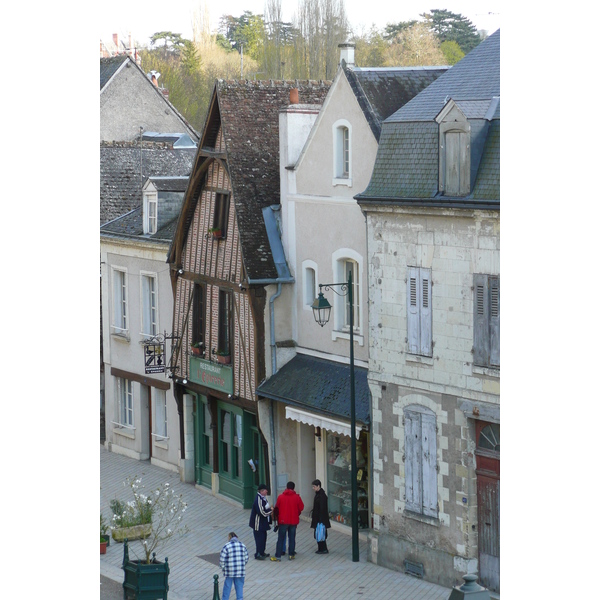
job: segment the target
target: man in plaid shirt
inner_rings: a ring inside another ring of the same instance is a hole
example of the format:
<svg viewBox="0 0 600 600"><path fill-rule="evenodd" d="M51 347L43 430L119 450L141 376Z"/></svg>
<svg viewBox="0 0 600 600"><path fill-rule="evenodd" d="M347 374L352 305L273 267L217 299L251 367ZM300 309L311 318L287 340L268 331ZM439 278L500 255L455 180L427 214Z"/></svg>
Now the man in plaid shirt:
<svg viewBox="0 0 600 600"><path fill-rule="evenodd" d="M243 588L245 577L245 569L249 558L246 546L240 541L235 533L231 532L228 537L228 542L221 551L220 556L220 566L223 571L224 579L222 600L229 600L232 584L235 588L236 596L237 600L243 600Z"/></svg>

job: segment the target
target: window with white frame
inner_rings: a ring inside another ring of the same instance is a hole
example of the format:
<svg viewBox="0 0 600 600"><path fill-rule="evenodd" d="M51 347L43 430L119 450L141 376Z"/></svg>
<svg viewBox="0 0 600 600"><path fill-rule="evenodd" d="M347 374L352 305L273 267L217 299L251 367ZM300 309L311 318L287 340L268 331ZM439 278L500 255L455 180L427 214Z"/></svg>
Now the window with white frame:
<svg viewBox="0 0 600 600"><path fill-rule="evenodd" d="M127 272L124 270L113 268L113 328L116 333L122 334L126 334L128 330L128 312L127 289Z"/></svg>
<svg viewBox="0 0 600 600"><path fill-rule="evenodd" d="M495 276L483 274L474 274L474 341L473 352L475 365L484 367L499 368L500 364L500 291L499 276Z"/></svg>
<svg viewBox="0 0 600 600"><path fill-rule="evenodd" d="M333 132L334 136L333 142L334 154L333 158L334 164L334 183L341 183L347 185L351 185L351 130L350 125L346 120L342 120L335 123Z"/></svg>
<svg viewBox="0 0 600 600"><path fill-rule="evenodd" d="M431 290L432 286L431 269L416 267L408 267L407 290L407 330L408 352L415 355L432 356L432 310L431 306L432 298Z"/></svg>
<svg viewBox="0 0 600 600"><path fill-rule="evenodd" d="M342 248L333 253L333 263L334 281L339 283L343 282L347 282L350 274L352 275L352 299L354 308L353 315L354 334L361 335L362 323L361 314L362 294L361 285L362 263L362 256L351 248ZM343 295L333 294L333 307L335 330L343 335L340 337L346 337L350 329L350 296L346 293Z"/></svg>
<svg viewBox="0 0 600 600"><path fill-rule="evenodd" d="M436 416L430 409L417 405L410 405L404 409L403 417L404 429L404 460L406 509L412 512L431 517L438 517L437 480L437 451Z"/></svg>
<svg viewBox="0 0 600 600"><path fill-rule="evenodd" d="M359 283L360 285L358 264L353 260L348 259L344 261L344 281L348 281L350 274L352 278L352 291L353 311L352 315L353 319L353 325L355 331L359 330L361 325L360 320L360 306ZM351 311L350 306L350 295L346 293L345 302L343 329L350 329L350 324Z"/></svg>
<svg viewBox="0 0 600 600"><path fill-rule="evenodd" d="M157 282L156 275L152 274L141 274L141 290L142 312L142 332L144 335L153 336L157 334L158 330L158 325L157 320L158 316L157 305Z"/></svg>
<svg viewBox="0 0 600 600"><path fill-rule="evenodd" d="M158 441L168 438L167 427L167 415L166 392L167 391L153 388L154 396L154 423L155 430L154 434Z"/></svg>
<svg viewBox="0 0 600 600"><path fill-rule="evenodd" d="M303 292L304 300L303 302L304 306L311 307L317 295L317 284L316 269L313 265L313 263L307 264L305 261L304 266L303 275Z"/></svg>
<svg viewBox="0 0 600 600"><path fill-rule="evenodd" d="M132 381L124 378L117 378L117 389L119 412L119 424L124 427L133 428L134 424L133 415L133 386Z"/></svg>
<svg viewBox="0 0 600 600"><path fill-rule="evenodd" d="M157 193L144 193L144 234L154 234L157 230L157 214L158 208Z"/></svg>

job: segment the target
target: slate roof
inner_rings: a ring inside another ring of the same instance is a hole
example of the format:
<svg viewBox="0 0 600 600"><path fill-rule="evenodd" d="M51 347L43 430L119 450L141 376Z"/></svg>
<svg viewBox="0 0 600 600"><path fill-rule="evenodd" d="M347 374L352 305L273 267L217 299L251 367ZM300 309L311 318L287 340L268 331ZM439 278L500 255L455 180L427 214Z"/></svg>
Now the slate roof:
<svg viewBox="0 0 600 600"><path fill-rule="evenodd" d="M257 394L264 397L333 417L341 417L350 421L350 369L349 365L302 354L298 354L276 373L257 387ZM355 411L357 423L370 424L370 394L367 379L367 368L355 367Z"/></svg>
<svg viewBox="0 0 600 600"><path fill-rule="evenodd" d="M389 117L388 122L426 121L434 119L446 103L446 98L451 98L457 102L464 100L489 100L494 97L500 96L500 29L487 38L444 74L417 96Z"/></svg>
<svg viewBox="0 0 600 600"><path fill-rule="evenodd" d="M382 122L448 70L448 66L432 67L403 67L381 68L363 68L349 67L344 64L343 69L348 81L371 128L376 139L379 140Z"/></svg>
<svg viewBox="0 0 600 600"><path fill-rule="evenodd" d="M100 89L101 91L111 78L129 57L126 55L119 55L113 57L100 59Z"/></svg>
<svg viewBox="0 0 600 600"><path fill-rule="evenodd" d="M500 165L499 160L500 138L500 29L480 44L460 61L384 121L382 128L378 151L371 179L365 191L354 198L363 206L370 202L430 206L446 206L500 209ZM435 119L450 99L454 101L471 124L471 155L472 191L467 197L452 197L441 195L438 188L439 168L438 125Z"/></svg>
<svg viewBox="0 0 600 600"><path fill-rule="evenodd" d="M189 176L191 171L196 149L173 149L171 145L163 143L144 143L141 157L139 142L102 142L100 148L100 224L106 223L142 205L142 186L148 176Z"/></svg>
<svg viewBox="0 0 600 600"><path fill-rule="evenodd" d="M175 217L158 229L156 233L151 235L144 235L143 230L143 211L141 205L130 212L103 225L100 229L102 235L112 235L122 237L138 237L167 244L171 241L176 227L177 217Z"/></svg>
<svg viewBox="0 0 600 600"><path fill-rule="evenodd" d="M219 123L222 127L226 157L232 188L244 267L249 281L256 283L275 280L278 276L267 234L262 209L280 203L279 144L279 110L289 105L289 90L296 87L299 91L299 99L301 104L322 104L329 89L331 82L303 81L233 81L217 80L214 90L209 113L207 117L194 167L194 175L210 157ZM175 240L169 255L170 262L175 260L176 245L181 248L190 225L203 181L199 178L195 189L188 190L178 227L179 240Z"/></svg>

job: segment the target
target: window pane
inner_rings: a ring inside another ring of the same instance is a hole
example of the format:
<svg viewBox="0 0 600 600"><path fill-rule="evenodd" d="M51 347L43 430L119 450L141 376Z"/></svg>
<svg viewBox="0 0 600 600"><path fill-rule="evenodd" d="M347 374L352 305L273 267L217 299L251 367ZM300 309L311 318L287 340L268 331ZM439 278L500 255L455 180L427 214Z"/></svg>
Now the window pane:
<svg viewBox="0 0 600 600"><path fill-rule="evenodd" d="M231 431L231 415L228 411L221 410L221 438L222 468L224 472L231 473L231 458L230 453Z"/></svg>
<svg viewBox="0 0 600 600"><path fill-rule="evenodd" d="M226 353L230 352L230 343L231 301L231 295L228 291L220 290L219 293L219 321L218 344L218 351Z"/></svg>

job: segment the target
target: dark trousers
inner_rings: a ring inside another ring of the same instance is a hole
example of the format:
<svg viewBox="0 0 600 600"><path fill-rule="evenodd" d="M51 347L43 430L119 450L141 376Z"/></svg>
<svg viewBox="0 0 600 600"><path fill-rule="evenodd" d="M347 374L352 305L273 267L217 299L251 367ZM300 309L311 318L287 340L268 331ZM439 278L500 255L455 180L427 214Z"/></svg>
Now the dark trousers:
<svg viewBox="0 0 600 600"><path fill-rule="evenodd" d="M297 525L292 525L280 524L279 526L277 543L276 550L276 557L280 558L285 551L286 533L288 537L288 549L290 557L295 555L295 542Z"/></svg>
<svg viewBox="0 0 600 600"><path fill-rule="evenodd" d="M264 555L266 546L267 536L267 531L259 531L253 530L256 547L255 557L259 555Z"/></svg>
<svg viewBox="0 0 600 600"><path fill-rule="evenodd" d="M325 540L321 542L317 541L318 547L318 551L326 551L328 550L326 542L327 536L327 529L325 529ZM315 540L316 538L316 528L314 534Z"/></svg>

